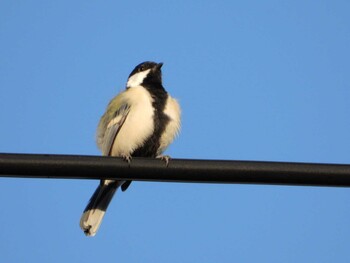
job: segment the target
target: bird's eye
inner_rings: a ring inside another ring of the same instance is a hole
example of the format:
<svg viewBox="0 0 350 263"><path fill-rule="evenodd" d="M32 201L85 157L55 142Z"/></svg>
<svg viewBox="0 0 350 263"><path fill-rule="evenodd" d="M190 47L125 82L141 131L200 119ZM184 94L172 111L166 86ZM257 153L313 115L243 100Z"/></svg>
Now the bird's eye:
<svg viewBox="0 0 350 263"><path fill-rule="evenodd" d="M144 66L142 66L139 68L139 72L143 71L144 70Z"/></svg>

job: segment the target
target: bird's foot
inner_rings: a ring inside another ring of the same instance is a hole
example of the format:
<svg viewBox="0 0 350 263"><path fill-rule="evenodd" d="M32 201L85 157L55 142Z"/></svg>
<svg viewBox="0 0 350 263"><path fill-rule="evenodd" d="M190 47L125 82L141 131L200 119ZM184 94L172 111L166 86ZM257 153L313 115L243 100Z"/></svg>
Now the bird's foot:
<svg viewBox="0 0 350 263"><path fill-rule="evenodd" d="M125 162L126 161L129 165L130 164L132 159L131 155L127 154L122 154L121 156Z"/></svg>
<svg viewBox="0 0 350 263"><path fill-rule="evenodd" d="M156 158L161 160L165 162L166 166L167 168L169 164L169 162L171 158L169 155L158 155Z"/></svg>

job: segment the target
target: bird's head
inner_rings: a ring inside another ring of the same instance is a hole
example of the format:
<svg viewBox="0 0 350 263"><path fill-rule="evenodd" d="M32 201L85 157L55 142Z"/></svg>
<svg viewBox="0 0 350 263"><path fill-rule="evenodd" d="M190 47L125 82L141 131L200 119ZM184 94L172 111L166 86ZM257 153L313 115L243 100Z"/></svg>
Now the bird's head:
<svg viewBox="0 0 350 263"><path fill-rule="evenodd" d="M128 88L138 86L144 84L154 85L155 84L162 84L162 77L161 68L163 64L164 63L157 63L148 61L140 64L136 66L129 76L126 87Z"/></svg>

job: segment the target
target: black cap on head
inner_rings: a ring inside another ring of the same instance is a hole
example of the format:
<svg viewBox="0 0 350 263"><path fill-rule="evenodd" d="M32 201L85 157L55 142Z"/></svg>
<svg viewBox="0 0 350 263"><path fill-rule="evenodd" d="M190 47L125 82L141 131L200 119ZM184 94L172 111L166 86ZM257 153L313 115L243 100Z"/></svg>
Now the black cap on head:
<svg viewBox="0 0 350 263"><path fill-rule="evenodd" d="M130 73L129 77L139 72L141 72L149 69L160 70L163 64L164 63L157 63L149 61L145 61L147 62L143 62L136 66L132 72Z"/></svg>
<svg viewBox="0 0 350 263"><path fill-rule="evenodd" d="M143 80L143 84L147 84L153 86L158 84L162 85L162 75L161 68L163 65L163 63L157 63L149 61L148 61L141 63L135 67L133 71L130 73L129 78L138 73L143 72L147 70L150 70L146 77Z"/></svg>

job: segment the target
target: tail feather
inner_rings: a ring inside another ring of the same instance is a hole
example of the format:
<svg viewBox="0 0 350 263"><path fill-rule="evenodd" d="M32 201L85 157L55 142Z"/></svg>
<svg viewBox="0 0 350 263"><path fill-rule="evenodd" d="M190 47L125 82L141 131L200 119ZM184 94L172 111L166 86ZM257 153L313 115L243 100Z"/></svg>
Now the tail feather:
<svg viewBox="0 0 350 263"><path fill-rule="evenodd" d="M108 206L110 203L116 191L121 184L123 184L123 181L102 180L92 196L84 211L80 221L80 226L84 232L88 236L94 236L97 232L100 226Z"/></svg>

